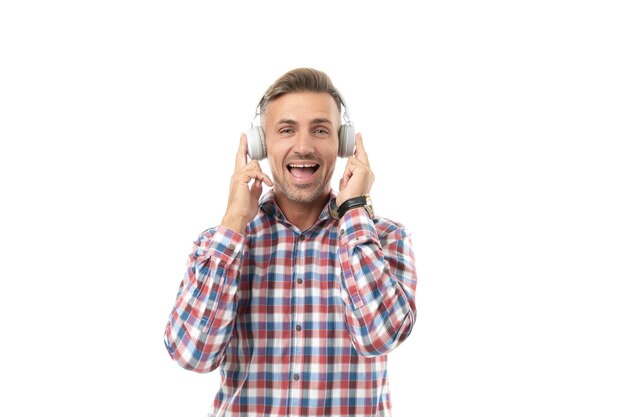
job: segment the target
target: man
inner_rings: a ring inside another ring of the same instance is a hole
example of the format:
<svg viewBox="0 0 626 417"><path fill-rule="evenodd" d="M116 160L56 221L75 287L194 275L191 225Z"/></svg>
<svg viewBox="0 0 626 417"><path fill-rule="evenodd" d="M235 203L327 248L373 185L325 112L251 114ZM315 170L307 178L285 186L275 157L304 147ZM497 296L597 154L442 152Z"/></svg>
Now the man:
<svg viewBox="0 0 626 417"><path fill-rule="evenodd" d="M259 105L262 134L272 176L263 173L257 160L247 161L247 140L260 140L241 135L226 212L219 226L203 232L197 239L166 328L165 343L169 353L184 368L205 373L220 367L222 379L210 416L324 416L379 417L392 415L387 376L387 354L410 335L415 315L414 295L417 281L409 234L401 225L373 215L368 195L374 180L360 134L355 135L355 152L348 160L336 194L330 184L340 146L342 99L325 73L303 67L284 74L266 92ZM273 188L261 198L263 183Z"/></svg>

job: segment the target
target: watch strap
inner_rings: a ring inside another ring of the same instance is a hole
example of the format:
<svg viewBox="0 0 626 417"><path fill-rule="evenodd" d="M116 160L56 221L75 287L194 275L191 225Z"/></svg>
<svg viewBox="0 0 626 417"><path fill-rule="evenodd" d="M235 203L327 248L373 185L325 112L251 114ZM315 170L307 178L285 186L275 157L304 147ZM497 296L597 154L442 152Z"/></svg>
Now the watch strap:
<svg viewBox="0 0 626 417"><path fill-rule="evenodd" d="M351 198L345 201L337 208L337 212L338 218L343 217L348 210L355 208L362 207L371 206L371 201L369 195L362 195L362 196ZM370 210L368 210L368 214L371 216Z"/></svg>

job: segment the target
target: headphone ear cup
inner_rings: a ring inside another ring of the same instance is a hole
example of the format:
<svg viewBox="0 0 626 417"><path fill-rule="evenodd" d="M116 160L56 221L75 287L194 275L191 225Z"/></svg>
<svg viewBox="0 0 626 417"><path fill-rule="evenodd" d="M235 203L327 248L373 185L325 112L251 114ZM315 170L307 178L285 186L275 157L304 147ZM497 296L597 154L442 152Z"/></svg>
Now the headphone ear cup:
<svg viewBox="0 0 626 417"><path fill-rule="evenodd" d="M265 142L263 130L260 126L252 126L249 131L247 137L247 142L248 154L252 160L260 160L264 159L267 155L266 147Z"/></svg>
<svg viewBox="0 0 626 417"><path fill-rule="evenodd" d="M338 156L343 158L347 158L353 155L355 151L355 130L354 126L346 124L342 124L339 131L339 149Z"/></svg>

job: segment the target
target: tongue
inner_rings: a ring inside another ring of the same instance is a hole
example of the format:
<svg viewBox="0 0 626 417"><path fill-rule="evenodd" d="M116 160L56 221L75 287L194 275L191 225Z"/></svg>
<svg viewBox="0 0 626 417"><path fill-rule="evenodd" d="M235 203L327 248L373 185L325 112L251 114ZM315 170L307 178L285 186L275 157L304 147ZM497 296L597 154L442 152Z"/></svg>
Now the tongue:
<svg viewBox="0 0 626 417"><path fill-rule="evenodd" d="M290 171L293 176L297 178L301 178L306 177L313 174L315 170L315 168L297 168L293 167Z"/></svg>

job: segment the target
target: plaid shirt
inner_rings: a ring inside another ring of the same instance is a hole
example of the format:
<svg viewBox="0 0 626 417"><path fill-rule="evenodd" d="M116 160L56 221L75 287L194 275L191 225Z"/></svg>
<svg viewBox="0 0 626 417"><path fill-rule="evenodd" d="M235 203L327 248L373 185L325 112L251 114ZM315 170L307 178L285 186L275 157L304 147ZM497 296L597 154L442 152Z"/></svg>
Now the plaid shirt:
<svg viewBox="0 0 626 417"><path fill-rule="evenodd" d="M198 237L187 264L187 269L166 327L165 342L168 353L184 368L200 372L209 372L219 367L222 375L220 388L214 400L210 416L276 417L281 416L385 417L392 415L387 375L387 354L410 334L414 322L415 308L414 296L417 282L410 236L401 225L382 218L370 219L363 208L351 209L338 221L330 217L328 204L314 225L304 232L287 221L275 202L273 193L269 191L261 200L259 213L247 227L245 236L221 226L207 230Z"/></svg>

